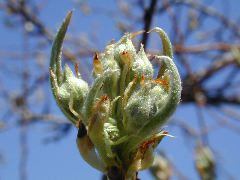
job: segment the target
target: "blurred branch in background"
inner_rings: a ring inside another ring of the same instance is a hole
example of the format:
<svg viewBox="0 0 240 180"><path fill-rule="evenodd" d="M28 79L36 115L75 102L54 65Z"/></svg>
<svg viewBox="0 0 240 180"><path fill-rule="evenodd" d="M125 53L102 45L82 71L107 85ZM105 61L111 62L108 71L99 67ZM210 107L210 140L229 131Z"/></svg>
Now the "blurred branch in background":
<svg viewBox="0 0 240 180"><path fill-rule="evenodd" d="M183 87L181 106L192 105L196 108L195 117L183 118L174 118L169 124L169 128L178 128L186 140L186 146L188 146L190 138L193 146L189 151L193 154L196 150L195 158L196 167L201 179L207 179L204 174L209 170L213 180L220 172L227 178L233 178L219 159L207 167L202 165L206 161L201 154L204 146L216 152L220 151L212 147L211 135L219 128L223 128L240 135L240 116L239 112L240 98L240 38L239 13L231 14L221 10L218 6L229 4L234 5L235 1L221 1L166 0L158 1L136 0L130 1L120 0L111 2L116 6L114 10L109 6L103 7L88 0L80 1L66 2L77 9L75 15L81 15L81 19L92 17L101 25L98 16L113 20L112 28L103 28L106 34L115 28L115 36L126 31L137 31L142 28L147 33L151 27L164 25L171 36L175 53L175 60L180 69ZM21 48L12 48L7 45L0 49L0 61L1 69L0 80L1 84L0 91L1 112L0 123L0 133L5 132L17 126L21 129L19 138L21 146L20 174L21 180L28 179L27 175L28 149L32 146L28 144L29 126L35 123L49 123L51 134L43 141L48 142L61 140L71 130L71 126L65 121L61 115L57 115L49 100L51 96L49 89L48 76L49 51L56 28L49 28L46 20L41 16L49 1L13 0L0 1L1 21L5 30L9 30L8 37L13 33L19 33L21 38L17 42ZM102 34L93 28L94 38L89 31L87 36L82 37L77 34L67 34L67 44L63 51L63 59L77 64L81 58L80 72L87 81L91 81L89 74L91 73L86 61L81 59L91 59L94 53L101 48L97 43L102 41ZM169 160L170 155L166 151L165 156L159 155L159 162L153 166L151 172L158 179L170 179L174 177L181 179L188 179L188 174L181 173L181 167L176 166L174 160ZM138 40L138 47L141 41L149 53L159 54L159 45L145 32ZM215 170L215 166L225 168L225 173ZM196 119L197 127L191 123L192 119ZM0 164L5 152L0 152ZM91 38L95 40L91 46ZM7 79L11 77L12 83ZM12 47L18 46L12 43ZM51 12L48 13L51 19ZM153 64L157 66L153 59ZM198 147L199 143L203 146Z"/></svg>
<svg viewBox="0 0 240 180"><path fill-rule="evenodd" d="M201 179L208 180L212 180L216 178L216 177L215 170L216 172L215 162L213 154L209 148L208 147L198 146L196 149L195 165Z"/></svg>
<svg viewBox="0 0 240 180"><path fill-rule="evenodd" d="M154 162L154 163L150 169L150 171L154 178L155 176L157 180L170 180L172 175L172 168L169 161L165 156L166 155L160 154L158 155L156 155Z"/></svg>

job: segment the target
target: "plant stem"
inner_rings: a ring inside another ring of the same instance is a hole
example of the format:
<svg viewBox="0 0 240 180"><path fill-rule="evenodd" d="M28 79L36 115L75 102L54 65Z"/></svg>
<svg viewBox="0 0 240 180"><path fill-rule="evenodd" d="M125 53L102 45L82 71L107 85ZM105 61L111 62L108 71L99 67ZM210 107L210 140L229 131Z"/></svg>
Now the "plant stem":
<svg viewBox="0 0 240 180"><path fill-rule="evenodd" d="M125 180L124 175L124 174L123 170L115 166L113 166L110 168L109 169L107 173L108 180Z"/></svg>

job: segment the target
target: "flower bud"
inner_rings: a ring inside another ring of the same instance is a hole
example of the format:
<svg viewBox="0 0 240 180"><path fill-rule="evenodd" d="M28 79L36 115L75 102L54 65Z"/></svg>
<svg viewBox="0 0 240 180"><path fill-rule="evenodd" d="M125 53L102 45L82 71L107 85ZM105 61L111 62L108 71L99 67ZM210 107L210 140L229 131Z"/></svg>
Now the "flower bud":
<svg viewBox="0 0 240 180"><path fill-rule="evenodd" d="M60 108L63 112L69 119L72 122L76 125L78 120L81 118L81 112L84 101L89 90L88 85L85 81L81 79L79 72L77 72L77 78L73 73L70 68L66 64L65 67L64 72L62 72L61 67L61 50L64 37L69 22L70 20L71 12L66 19L62 26L59 30L58 34L53 44L50 66L50 77L52 89L53 94Z"/></svg>
<svg viewBox="0 0 240 180"><path fill-rule="evenodd" d="M73 101L73 109L80 113L81 108L83 105L84 100L89 90L88 85L86 82L81 79L74 76L73 73L70 68L66 65L65 68L62 82L59 88L59 97L62 104L66 106L65 108L68 108L69 104L69 101L72 97Z"/></svg>
<svg viewBox="0 0 240 180"><path fill-rule="evenodd" d="M64 37L71 17L71 13L69 13L59 30L53 45L50 66L50 75L53 94L59 106L68 119L80 127L84 127L87 132L82 136L77 137L78 146L81 154L87 162L95 168L108 174L117 169L127 179L131 179L135 177L137 171L150 167L154 159L153 152L164 136L169 136L167 132L159 130L162 126L169 118L175 110L180 100L181 90L181 80L177 69L172 59L172 51L171 44L165 32L159 28L155 28L151 31L157 32L162 40L164 56L155 56L155 59L162 64L156 79L153 77L154 71L152 65L145 54L143 44L138 52L132 42L132 38L141 32L127 33L118 41L107 45L104 52L95 54L93 60L93 70L94 82L89 89L86 82L82 80L79 74L75 77L70 69L66 64L63 74L61 70L61 49ZM96 165L93 164L96 159ZM91 153L87 153L88 149Z"/></svg>
<svg viewBox="0 0 240 180"><path fill-rule="evenodd" d="M146 82L145 81L143 86L140 85L138 90L135 91L129 99L126 108L125 106L126 117L128 120L126 126L127 131L132 132L136 131L136 129L142 128L146 124L149 122L164 105L165 99L166 101L167 95L166 90L161 86L157 84L154 84L150 81Z"/></svg>

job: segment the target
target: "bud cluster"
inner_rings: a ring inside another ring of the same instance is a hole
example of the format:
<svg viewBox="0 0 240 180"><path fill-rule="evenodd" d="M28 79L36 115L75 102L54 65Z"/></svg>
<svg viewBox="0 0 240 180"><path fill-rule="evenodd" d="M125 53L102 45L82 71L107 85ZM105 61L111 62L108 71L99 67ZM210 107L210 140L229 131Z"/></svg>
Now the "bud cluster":
<svg viewBox="0 0 240 180"><path fill-rule="evenodd" d="M104 52L95 54L93 60L93 72L94 82L90 87L81 77L80 73L77 70L75 76L66 64L63 73L61 69L61 51L63 40L72 15L71 11L67 16L57 34L52 49L50 68L50 76L53 94L58 105L67 118L79 129L77 141L80 153L87 162L95 168L105 173L110 175L112 170L117 169L127 179L133 179L137 171L150 167L153 161L153 150L168 132L159 130L172 114L180 100L181 88L181 83L178 71L172 59L172 53L171 44L167 36L163 30L156 27L149 32L157 32L162 40L163 48L163 56L154 56L154 59L160 63L161 67L156 78L154 78L154 69L147 56L142 45L138 52L135 48L131 40L139 33L126 33L118 42L107 45Z"/></svg>

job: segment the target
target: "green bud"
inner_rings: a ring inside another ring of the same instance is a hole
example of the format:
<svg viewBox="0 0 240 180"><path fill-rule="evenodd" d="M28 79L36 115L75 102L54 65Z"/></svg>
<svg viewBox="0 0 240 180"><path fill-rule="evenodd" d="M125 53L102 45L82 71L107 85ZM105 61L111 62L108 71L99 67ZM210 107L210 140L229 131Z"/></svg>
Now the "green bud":
<svg viewBox="0 0 240 180"><path fill-rule="evenodd" d="M164 105L164 101L165 102L167 97L167 93L165 89L160 85L159 84L155 84L155 82L147 81L149 82L144 82L144 84L143 85L139 85L139 89L135 91L129 99L126 108L125 106L126 118L128 119L126 126L127 131L131 132L135 132L137 128L138 129L144 127L156 114Z"/></svg>
<svg viewBox="0 0 240 180"><path fill-rule="evenodd" d="M64 72L62 72L61 63L61 54L63 39L64 39L68 24L69 24L72 13L70 12L59 30L56 38L53 44L51 56L50 67L50 77L52 89L53 94L58 105L62 111L68 118L70 121L76 125L80 117L81 119L81 111L84 101L89 90L88 85L85 81L81 79L80 75L77 71L77 78L66 64Z"/></svg>
<svg viewBox="0 0 240 180"><path fill-rule="evenodd" d="M63 41L71 16L71 11L63 23L55 39L52 49L50 68L50 77L53 94L60 108L70 121L86 130L88 133L79 133L77 140L79 150L84 159L93 167L107 174L111 174L114 169L118 169L121 174L127 179L135 177L137 171L150 167L154 159L153 153L155 148L168 133L164 131L159 130L172 114L175 110L180 100L181 90L181 80L177 69L172 59L173 56L171 44L165 32L159 28L155 28L151 31L157 32L162 40L163 46L163 56L155 56L155 59L161 63L161 67L156 78L153 77L154 71L142 45L138 52L135 48L131 39L141 32L133 33L126 33L121 39L106 46L104 52L95 54L93 60L93 72L94 82L90 88L81 78L79 73L75 76L66 64L64 72L61 71L61 50Z"/></svg>
<svg viewBox="0 0 240 180"><path fill-rule="evenodd" d="M88 92L89 91L88 84L80 78L75 77L73 73L70 68L69 68L66 64L65 69L63 76L63 80L59 88L59 95L61 103L62 104L66 107L63 108L68 108L69 104L69 101L72 97L73 101L73 109L77 111L79 113L81 112L81 108Z"/></svg>

